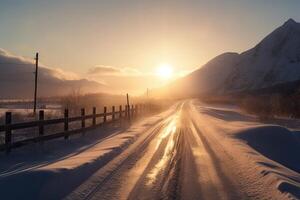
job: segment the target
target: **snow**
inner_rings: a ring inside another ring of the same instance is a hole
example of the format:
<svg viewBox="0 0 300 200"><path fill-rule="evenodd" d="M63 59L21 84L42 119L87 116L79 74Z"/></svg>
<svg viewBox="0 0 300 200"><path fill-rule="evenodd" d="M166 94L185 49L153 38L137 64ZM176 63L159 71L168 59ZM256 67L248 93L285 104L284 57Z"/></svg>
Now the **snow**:
<svg viewBox="0 0 300 200"><path fill-rule="evenodd" d="M127 152L131 159L123 159L97 171L92 177L74 191L67 199L85 199L86 195L92 199L127 199L156 199L158 195L167 195L173 191L173 196L179 195L184 199L200 199L204 196L209 199L299 199L300 183L300 177L298 172L290 168L284 160L299 166L299 161L297 157L297 132L277 125L269 125L258 122L255 117L247 115L241 112L234 106L208 105L194 101L187 101L183 107L182 111L178 111L175 115L151 142L146 149L139 150L135 153ZM159 190L160 182L156 182L156 187L152 186L153 181L166 179ZM172 189L172 184L180 184L179 192ZM173 132L169 127L175 127L177 131ZM180 116L181 120L176 120L176 116ZM289 148L279 151L277 149ZM145 152L139 155L139 151ZM159 163L164 162L163 167ZM184 135L178 136L179 132ZM177 148L173 149L175 143ZM190 118L193 124L189 123ZM170 149L168 144L172 144ZM170 165L174 167L169 169Z"/></svg>
<svg viewBox="0 0 300 200"><path fill-rule="evenodd" d="M59 199L66 195L99 168L103 166L131 144L142 134L152 128L152 126L162 120L170 111L138 121L126 129L126 123L120 128L109 127L85 133L85 136L78 136L67 141L62 139L46 142L42 145L38 144L14 150L8 157L3 152L0 158L0 189L1 197L5 199L22 199L24 196L29 199Z"/></svg>
<svg viewBox="0 0 300 200"><path fill-rule="evenodd" d="M299 80L300 78L300 57L299 53L300 35L300 24L293 21L294 20L289 20L280 27L275 30L265 38L257 45L253 48L241 54L239 62L235 67L228 78L229 81L225 82L226 87L231 90L235 90L256 89L268 87L281 83Z"/></svg>
<svg viewBox="0 0 300 200"><path fill-rule="evenodd" d="M254 149L272 160L282 164L295 171L300 173L300 157L294 155L300 155L300 142L298 136L294 133L285 128L280 126L266 125L265 126L261 126L253 128L249 128L241 131L237 133L237 137L245 141L250 146Z"/></svg>
<svg viewBox="0 0 300 200"><path fill-rule="evenodd" d="M228 178L227 174L220 170L222 163L218 163L207 145L206 141L199 137L199 132L192 126L189 116L187 104L184 103L176 108L176 112L161 123L162 125L151 134L151 140L145 139L130 150L134 152L125 151L122 159L113 161L103 168L98 170L94 175L67 197L67 199L104 199L173 199L177 198L184 199L209 199L213 200L228 199L241 199L239 192L231 183ZM128 158L125 154L129 155Z"/></svg>
<svg viewBox="0 0 300 200"><path fill-rule="evenodd" d="M16 149L8 156L0 154L0 191L2 199L59 199L68 195L68 199L82 199L91 193L94 199L111 199L111 197L155 197L161 190L166 196L177 194L176 184L181 185L179 192L182 198L198 199L206 195L212 199L270 199L300 199L300 148L300 124L296 125L294 120L284 119L285 126L276 124L279 120L274 121L274 124L264 124L260 122L253 116L243 113L236 106L218 105L208 105L196 100L191 100L178 103L165 112L138 121L128 126L104 128L87 133L83 136L77 136L65 141L61 139Z"/></svg>
<svg viewBox="0 0 300 200"><path fill-rule="evenodd" d="M272 124L263 124L257 121L255 117L244 114L236 108L224 106L208 106L202 103L197 102L193 102L195 111L197 111L192 113L197 120L201 131L205 133L207 137L211 139L210 145L215 149L219 149L219 157L227 158L221 154L229 155L230 159L223 161L230 163L232 169L240 183L242 189L249 197L254 198L279 199L300 198L300 180L299 169L300 161L299 156L300 132Z"/></svg>

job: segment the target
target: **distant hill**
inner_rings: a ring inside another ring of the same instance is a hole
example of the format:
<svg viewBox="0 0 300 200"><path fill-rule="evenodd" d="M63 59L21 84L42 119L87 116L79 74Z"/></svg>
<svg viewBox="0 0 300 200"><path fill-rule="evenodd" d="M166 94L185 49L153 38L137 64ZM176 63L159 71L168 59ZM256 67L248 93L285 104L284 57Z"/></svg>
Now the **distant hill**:
<svg viewBox="0 0 300 200"><path fill-rule="evenodd" d="M13 55L2 49L0 49L0 99L12 99L19 98L23 99L32 98L33 94L34 82L34 76L35 66L33 62L24 58ZM92 92L105 92L109 89L106 86L94 81L92 81L85 79L80 79L71 74L58 69L53 68L49 68L45 66L39 67L38 87L38 91L39 97L45 97L54 96L65 95L69 93L73 90L79 90L83 93Z"/></svg>
<svg viewBox="0 0 300 200"><path fill-rule="evenodd" d="M176 96L192 96L204 94L218 94L235 93L251 91L263 91L264 87L267 91L275 90L282 93L289 85L295 90L300 87L300 23L295 22L293 19L288 19L283 25L272 32L253 48L240 54L236 53L225 53L216 57L200 68L187 76L172 83L168 87L163 89Z"/></svg>

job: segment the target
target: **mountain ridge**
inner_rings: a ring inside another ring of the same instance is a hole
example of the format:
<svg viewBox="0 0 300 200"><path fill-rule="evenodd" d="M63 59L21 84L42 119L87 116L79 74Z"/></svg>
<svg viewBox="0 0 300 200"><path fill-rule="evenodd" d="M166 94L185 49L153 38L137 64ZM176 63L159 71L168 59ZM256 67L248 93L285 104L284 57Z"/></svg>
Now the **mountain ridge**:
<svg viewBox="0 0 300 200"><path fill-rule="evenodd" d="M32 98L33 94L34 82L34 74L35 66L33 62L23 57L20 57L13 55L5 50L0 49L0 94L1 94L0 99L23 99ZM108 90L107 86L92 80L76 77L71 73L65 72L59 69L52 68L45 66L41 64L39 67L38 88L38 97L45 97L66 95L69 93L80 90L83 93L94 92L105 92Z"/></svg>
<svg viewBox="0 0 300 200"><path fill-rule="evenodd" d="M297 23L294 19L289 19L281 26L277 28L265 37L256 45L252 48L241 53L227 52L215 57L203 66L185 77L170 84L167 87L171 92L173 96L194 96L204 94L224 94L258 90L264 88L268 88L276 85L300 80L300 23Z"/></svg>

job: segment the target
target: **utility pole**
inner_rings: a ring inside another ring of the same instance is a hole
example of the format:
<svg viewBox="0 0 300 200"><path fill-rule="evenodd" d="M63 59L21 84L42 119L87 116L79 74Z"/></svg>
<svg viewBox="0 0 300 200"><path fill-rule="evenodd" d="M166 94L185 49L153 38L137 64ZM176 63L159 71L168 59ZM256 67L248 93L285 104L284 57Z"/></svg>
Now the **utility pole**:
<svg viewBox="0 0 300 200"><path fill-rule="evenodd" d="M127 100L127 107L128 117L130 121L130 110L129 97L128 93L126 94Z"/></svg>
<svg viewBox="0 0 300 200"><path fill-rule="evenodd" d="M34 96L34 104L33 113L36 114L37 98L37 86L38 70L38 63L39 55L40 54L36 53L35 62L35 81Z"/></svg>

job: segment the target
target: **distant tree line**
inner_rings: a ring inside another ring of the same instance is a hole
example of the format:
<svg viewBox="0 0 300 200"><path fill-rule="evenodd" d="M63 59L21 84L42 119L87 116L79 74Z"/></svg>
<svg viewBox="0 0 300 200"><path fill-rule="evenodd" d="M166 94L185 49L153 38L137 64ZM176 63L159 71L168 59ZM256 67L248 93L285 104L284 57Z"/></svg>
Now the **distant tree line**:
<svg viewBox="0 0 300 200"><path fill-rule="evenodd" d="M273 118L277 116L281 116L293 118L300 118L300 94L286 95L277 94L274 94L270 95L264 95L256 96L250 95L252 96L246 96L242 97L239 101L239 105L241 108L249 113L257 115L261 118L264 119Z"/></svg>
<svg viewBox="0 0 300 200"><path fill-rule="evenodd" d="M248 113L256 115L263 120L279 117L300 118L300 93L289 94L291 95L281 94L276 94L254 95L238 95L216 96L206 96L200 97L201 100L207 103L227 104L231 104L238 105L240 108Z"/></svg>

